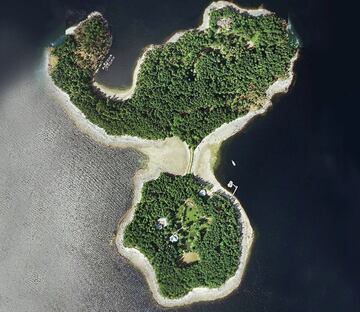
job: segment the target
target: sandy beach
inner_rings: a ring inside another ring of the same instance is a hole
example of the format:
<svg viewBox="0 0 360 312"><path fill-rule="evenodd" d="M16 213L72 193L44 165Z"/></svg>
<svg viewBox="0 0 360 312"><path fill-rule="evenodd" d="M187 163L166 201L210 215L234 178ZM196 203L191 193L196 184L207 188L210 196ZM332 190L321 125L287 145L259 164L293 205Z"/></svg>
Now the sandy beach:
<svg viewBox="0 0 360 312"><path fill-rule="evenodd" d="M97 142L116 148L133 148L144 154L147 159L146 165L136 173L133 180L134 186L134 195L131 206L119 223L116 239L116 244L120 254L129 260L145 277L155 300L162 306L169 307L188 305L195 302L216 300L227 296L240 285L251 252L251 248L254 238L254 233L245 211L236 197L232 196L215 178L212 166L216 156L213 151L217 150L222 142L242 129L254 116L264 113L271 104L271 99L274 94L287 91L291 84L293 77L293 65L298 56L298 52L293 58L289 70L289 74L286 79L277 81L267 90L263 107L218 128L206 137L202 141L192 154L188 146L178 138L168 138L164 140L149 140L128 136L110 136L102 129L88 121L80 110L72 104L67 94L52 84L59 96L61 104L70 117L80 129ZM184 297L176 299L170 299L163 297L160 293L154 270L146 257L136 249L124 247L123 242L124 229L132 220L137 203L141 201L141 192L143 184L148 181L157 178L161 172L168 172L173 174L182 175L190 172L213 184L213 191L221 190L227 193L234 201L240 212L240 221L242 225L241 255L238 269L234 275L218 288L195 288ZM94 86L101 90L104 94L122 99L129 99L134 92L139 71L148 51L157 46L151 45L146 48L137 63L133 76L133 85L127 90L110 89L94 82ZM242 12L247 12L252 15L257 16L272 13L264 9L242 9L231 3L224 1L219 1L208 6L204 12L202 24L196 29L201 31L209 27L209 14L211 10L231 6ZM180 32L173 35L167 42L176 42L184 32ZM46 50L44 63L47 69L49 54ZM77 26L73 26L67 33L73 32Z"/></svg>
<svg viewBox="0 0 360 312"><path fill-rule="evenodd" d="M190 172L213 184L213 192L218 191L222 191L228 194L234 201L240 213L240 222L242 227L241 254L238 268L234 276L227 280L221 287L211 289L203 287L194 289L185 296L178 299L169 299L164 297L160 294L154 270L146 257L136 249L123 247L123 236L126 225L131 222L137 204L141 199L141 188L144 182L153 179L152 172L148 171L140 172L134 177L135 191L132 206L119 225L116 242L119 252L125 257L137 268L143 273L156 301L161 305L167 307L183 306L202 301L210 301L223 298L239 287L251 254L251 249L254 239L254 233L247 215L239 200L234 196L217 181L214 175L212 165L214 162L212 158L217 156L211 152L224 141L244 128L251 119L257 115L265 113L272 103L271 100L272 96L278 93L286 92L290 86L293 79L293 66L298 56L298 52L292 59L288 78L283 80L276 81L266 92L266 99L264 105L261 109L249 113L233 121L218 128L205 138L195 150Z"/></svg>
<svg viewBox="0 0 360 312"><path fill-rule="evenodd" d="M142 153L146 156L147 161L146 165L147 169L153 172L158 172L157 176L162 172L169 172L173 174L185 174L189 168L190 156L190 151L186 143L183 142L177 137L168 138L164 140L150 140L129 136L116 136L108 135L105 130L90 122L85 116L70 100L68 95L52 83L53 87L61 100L60 103L69 116L77 126L80 129L94 140L101 144L116 148L132 148ZM44 54L44 66L48 67L49 52L47 49ZM49 80L51 80L47 68L46 71Z"/></svg>

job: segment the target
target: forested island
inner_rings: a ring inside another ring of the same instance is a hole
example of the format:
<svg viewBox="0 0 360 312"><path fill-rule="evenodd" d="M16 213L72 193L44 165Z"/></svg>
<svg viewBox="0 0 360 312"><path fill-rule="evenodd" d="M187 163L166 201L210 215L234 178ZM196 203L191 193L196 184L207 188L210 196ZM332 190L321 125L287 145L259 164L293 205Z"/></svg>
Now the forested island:
<svg viewBox="0 0 360 312"><path fill-rule="evenodd" d="M68 95L70 104L66 107L76 121L81 121L97 139L115 147L134 147L149 157L147 168L140 170L134 179L135 190L132 206L119 224L116 241L119 252L132 262L145 276L157 302L164 306L177 306L205 300L214 300L225 296L238 287L248 261L253 237L252 228L244 210L236 197L218 183L212 172L212 151L217 151L222 141L238 131L255 115L262 112L270 105L272 94L287 91L292 79L292 70L298 48L296 39L285 21L264 9L246 10L223 0L212 4L205 10L203 24L196 29L176 34L162 45L147 47L135 70L133 86L125 97L122 92L111 96L97 86L93 76L100 69L108 54L112 41L109 25L101 13L93 13L67 33L62 43L50 49L48 56L48 71L55 85Z"/></svg>
<svg viewBox="0 0 360 312"><path fill-rule="evenodd" d="M163 295L170 298L176 298L186 295L191 289L202 286L212 288L221 286L228 278L234 274L238 266L240 250L240 235L239 214L233 203L226 197L219 193L208 194L210 186L196 179L194 175L176 176L165 174L161 174L159 178L144 184L141 201L137 206L133 220L126 228L124 238L125 246L139 249L149 260L155 270L160 289Z"/></svg>
<svg viewBox="0 0 360 312"><path fill-rule="evenodd" d="M296 51L296 46L289 33L286 22L272 14L257 16L246 14L240 14L232 7L228 6L222 9L212 11L210 15L209 27L203 31L193 30L184 33L177 41L154 47L148 50L139 72L135 91L132 97L124 101L103 96L93 86L93 77L108 53L111 43L111 36L107 22L101 15L94 15L83 22L72 35L67 35L63 43L52 50L51 54L55 59L51 71L51 76L56 84L69 95L71 100L86 116L89 120L104 129L110 135L129 135L149 139L163 139L167 137L177 136L194 149L201 140L221 125L260 107L264 100L265 92L271 84L280 78L286 77L291 59Z"/></svg>

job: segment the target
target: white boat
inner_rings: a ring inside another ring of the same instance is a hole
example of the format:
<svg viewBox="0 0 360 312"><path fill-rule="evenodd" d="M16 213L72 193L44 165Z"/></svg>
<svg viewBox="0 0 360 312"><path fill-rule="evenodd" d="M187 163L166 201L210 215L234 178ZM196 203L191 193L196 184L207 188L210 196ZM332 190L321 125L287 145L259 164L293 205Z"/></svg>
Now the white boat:
<svg viewBox="0 0 360 312"><path fill-rule="evenodd" d="M231 160L232 165L235 166L236 166L236 164L234 160Z"/></svg>

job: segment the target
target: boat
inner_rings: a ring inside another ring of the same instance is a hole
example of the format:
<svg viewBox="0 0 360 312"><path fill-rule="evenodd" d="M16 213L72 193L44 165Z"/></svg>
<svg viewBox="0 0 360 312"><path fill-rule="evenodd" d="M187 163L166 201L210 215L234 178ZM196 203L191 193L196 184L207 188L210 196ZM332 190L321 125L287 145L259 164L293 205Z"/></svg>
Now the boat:
<svg viewBox="0 0 360 312"><path fill-rule="evenodd" d="M235 166L236 166L236 164L234 160L231 160L232 165Z"/></svg>

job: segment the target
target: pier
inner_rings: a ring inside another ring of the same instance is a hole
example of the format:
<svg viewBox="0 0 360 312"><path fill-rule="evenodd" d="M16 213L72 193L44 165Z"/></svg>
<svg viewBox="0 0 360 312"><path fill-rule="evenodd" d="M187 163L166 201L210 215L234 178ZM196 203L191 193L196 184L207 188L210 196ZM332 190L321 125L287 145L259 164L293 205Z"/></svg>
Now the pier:
<svg viewBox="0 0 360 312"><path fill-rule="evenodd" d="M107 71L111 65L115 58L115 55L114 57L111 53L106 60L104 62L102 66L102 70L103 70Z"/></svg>
<svg viewBox="0 0 360 312"><path fill-rule="evenodd" d="M232 188L234 187L234 189L232 193L233 196L238 188L238 186L233 183L234 182L230 180L228 184L227 183L227 187L231 189Z"/></svg>

